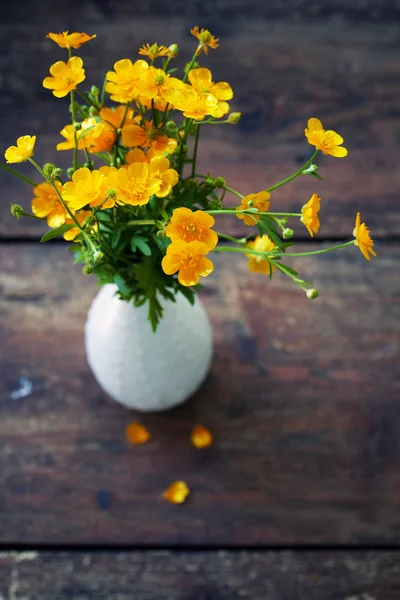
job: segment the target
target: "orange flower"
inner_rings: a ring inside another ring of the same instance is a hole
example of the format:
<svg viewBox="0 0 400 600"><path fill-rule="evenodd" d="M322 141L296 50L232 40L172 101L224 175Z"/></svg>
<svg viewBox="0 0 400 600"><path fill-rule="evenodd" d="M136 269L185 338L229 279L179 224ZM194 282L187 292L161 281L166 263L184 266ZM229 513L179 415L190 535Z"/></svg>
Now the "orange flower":
<svg viewBox="0 0 400 600"><path fill-rule="evenodd" d="M151 439L151 435L147 428L141 424L136 422L132 422L126 429L126 436L129 442L135 445L139 445L143 444L147 442Z"/></svg>
<svg viewBox="0 0 400 600"><path fill-rule="evenodd" d="M213 435L209 430L204 427L200 425L196 425L193 429L191 435L191 442L193 446L200 449L208 447L212 445L213 441Z"/></svg>
<svg viewBox="0 0 400 600"><path fill-rule="evenodd" d="M134 113L133 109L129 108L124 119L126 108L125 106L119 106L113 109L107 107L101 108L99 115L103 123L110 125L114 130L116 130L129 123L133 122Z"/></svg>
<svg viewBox="0 0 400 600"><path fill-rule="evenodd" d="M161 185L161 178L156 174L152 172L149 164L137 162L129 165L127 168L121 168L117 171L111 172L108 177L108 185L117 192L117 202L128 204L134 206L141 206L148 203L151 196L156 194L160 191Z"/></svg>
<svg viewBox="0 0 400 600"><path fill-rule="evenodd" d="M165 232L172 242L179 240L187 242L197 241L205 243L210 250L214 249L218 241L218 235L211 228L215 223L214 217L200 210L193 212L189 208L181 207L174 210L170 222L166 228Z"/></svg>
<svg viewBox="0 0 400 600"><path fill-rule="evenodd" d="M205 243L197 241L192 241L188 243L182 240L178 240L173 242L168 246L166 255L162 261L162 269L166 274L171 275L179 271L178 276L178 280L180 284L186 287L197 285L200 280L200 276L205 277L209 275L214 269L213 262L204 256L209 253L209 247Z"/></svg>
<svg viewBox="0 0 400 600"><path fill-rule="evenodd" d="M69 34L67 30L59 34L52 33L47 34L46 37L52 40L62 48L72 48L76 49L85 43L86 43L92 39L96 38L96 34L91 36L85 33L80 33L76 32Z"/></svg>
<svg viewBox="0 0 400 600"><path fill-rule="evenodd" d="M63 236L65 240L69 241L73 241L81 232L79 228L76 226L65 232ZM88 217L93 215L92 211L87 210L83 210L73 214L81 226ZM67 224L73 224L76 222L70 217L68 217L65 222Z"/></svg>
<svg viewBox="0 0 400 600"><path fill-rule="evenodd" d="M183 82L176 78L172 77L161 69L150 66L147 71L140 85L140 95L150 99L152 99L158 96L166 100L171 90L183 89L184 85Z"/></svg>
<svg viewBox="0 0 400 600"><path fill-rule="evenodd" d="M345 157L348 153L347 149L341 146L344 141L342 137L333 130L324 130L321 121L315 117L308 120L308 128L305 129L305 135L307 138L309 143L325 154L337 157Z"/></svg>
<svg viewBox="0 0 400 600"><path fill-rule="evenodd" d="M46 77L43 81L43 87L53 90L53 95L59 98L65 97L69 92L76 89L77 85L85 80L85 72L83 68L83 62L81 58L74 56L68 60L68 62L59 61L53 64L50 68L50 73L53 77Z"/></svg>
<svg viewBox="0 0 400 600"><path fill-rule="evenodd" d="M366 226L365 223L361 223L360 212L358 212L356 219L355 227L353 231L353 234L356 239L354 243L360 250L366 259L370 261L370 254L376 257L376 253L373 249L374 242L370 236L369 230Z"/></svg>
<svg viewBox="0 0 400 600"><path fill-rule="evenodd" d="M140 48L138 52L141 55L147 56L149 59L154 60L159 57L165 57L169 56L169 52L168 48L164 46L160 46L155 43L151 45L147 43Z"/></svg>
<svg viewBox="0 0 400 600"><path fill-rule="evenodd" d="M190 490L187 485L184 481L176 481L171 483L169 487L163 492L162 497L169 502L175 504L180 504L184 502L190 494Z"/></svg>
<svg viewBox="0 0 400 600"><path fill-rule="evenodd" d="M178 182L179 176L176 170L170 168L170 162L166 157L157 155L152 148L148 150L147 155L139 148L135 148L128 152L125 159L128 165L136 162L141 163L148 163L150 166L150 172L161 180L161 186L159 191L154 194L158 197L163 198L169 195L173 188Z"/></svg>
<svg viewBox="0 0 400 600"><path fill-rule="evenodd" d="M153 126L152 122L146 120L144 127L134 124L129 124L123 127L122 132L122 142L125 146L130 147L138 146L144 148L150 147L158 155L166 153L170 154L177 148L177 139L166 137L159 128Z"/></svg>
<svg viewBox="0 0 400 600"><path fill-rule="evenodd" d="M36 140L36 136L25 135L18 138L15 146L11 146L6 150L4 155L6 159L7 163L17 163L24 162L33 155Z"/></svg>
<svg viewBox="0 0 400 600"><path fill-rule="evenodd" d="M211 71L205 68L197 68L190 71L188 77L190 82L195 90L199 93L207 93L213 95L218 101L218 102L210 115L216 118L219 118L229 112L229 104L225 101L233 98L233 92L229 84L225 82L213 83Z"/></svg>
<svg viewBox="0 0 400 600"><path fill-rule="evenodd" d="M84 207L85 205L96 204L101 197L101 188L103 181L103 176L97 169L91 172L88 168L84 167L74 172L72 176L72 181L64 184L62 194L64 199L72 210L78 210Z"/></svg>
<svg viewBox="0 0 400 600"><path fill-rule="evenodd" d="M257 273L258 272L268 275L272 273L275 267L265 258L260 255L248 254L248 268L252 271ZM270 239L268 235L264 235L261 237L257 236L254 241L251 241L246 244L246 247L255 250L259 252L269 252L273 250L277 247L271 239Z"/></svg>
<svg viewBox="0 0 400 600"><path fill-rule="evenodd" d="M99 194L95 201L90 202L92 207L99 206L101 205L103 209L111 208L115 206L117 202L117 190L115 190L113 186L115 183L115 178L112 174L117 172L116 167L104 165L97 170L102 176L102 180Z"/></svg>
<svg viewBox="0 0 400 600"><path fill-rule="evenodd" d="M40 218L47 217L47 223L49 227L56 228L66 223L67 213L63 205L57 195L52 185L46 182L37 185L34 189L35 196L32 200L32 211L34 215ZM62 184L58 181L53 182L61 194Z"/></svg>
<svg viewBox="0 0 400 600"><path fill-rule="evenodd" d="M254 194L250 194L242 198L241 203L237 208L236 206L236 211L246 210L250 208L257 208L261 212L268 212L270 205L269 199L272 195L268 192L264 190ZM260 217L257 213L251 214L247 214L239 213L235 215L247 225L251 226L257 223Z"/></svg>
<svg viewBox="0 0 400 600"><path fill-rule="evenodd" d="M111 95L111 99L117 102L126 104L136 99L139 95L139 86L149 67L148 63L143 60L138 60L134 63L128 59L123 59L114 63L114 71L109 71L106 76L107 82L105 90Z"/></svg>
<svg viewBox="0 0 400 600"><path fill-rule="evenodd" d="M308 202L303 206L301 210L302 215L299 220L305 225L311 237L313 237L314 233L318 233L320 227L320 223L318 215L320 208L320 203L321 199L315 192Z"/></svg>
<svg viewBox="0 0 400 600"><path fill-rule="evenodd" d="M77 132L77 140L78 150L86 149L93 153L108 151L112 148L116 138L116 133L112 126L108 125L102 121L99 121L95 116L82 120L81 127ZM75 145L74 128L70 123L59 132L66 140L57 144L57 151L74 149Z"/></svg>
<svg viewBox="0 0 400 600"><path fill-rule="evenodd" d="M199 46L196 52L196 55L199 55L203 50L205 54L208 54L208 47L214 49L218 48L219 44L218 45L219 39L214 37L208 30L203 28L200 31L198 26L196 26L190 30L190 33L199 40Z"/></svg>

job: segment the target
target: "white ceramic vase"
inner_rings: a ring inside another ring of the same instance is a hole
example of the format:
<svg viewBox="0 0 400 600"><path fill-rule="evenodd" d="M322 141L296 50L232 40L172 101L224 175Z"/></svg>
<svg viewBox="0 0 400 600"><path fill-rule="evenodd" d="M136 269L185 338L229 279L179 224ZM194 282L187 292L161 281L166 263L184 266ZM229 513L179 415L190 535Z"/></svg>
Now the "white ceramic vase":
<svg viewBox="0 0 400 600"><path fill-rule="evenodd" d="M132 303L121 301L115 294L117 287L111 283L102 287L95 298L89 311L85 329L87 360L99 384L113 399L127 407L145 412L166 410L182 403L194 393L206 377L212 357L212 330L210 322L203 306L197 297L193 306L181 293L176 296L176 302L163 301L164 313L155 334L147 319L148 305L134 307Z"/></svg>

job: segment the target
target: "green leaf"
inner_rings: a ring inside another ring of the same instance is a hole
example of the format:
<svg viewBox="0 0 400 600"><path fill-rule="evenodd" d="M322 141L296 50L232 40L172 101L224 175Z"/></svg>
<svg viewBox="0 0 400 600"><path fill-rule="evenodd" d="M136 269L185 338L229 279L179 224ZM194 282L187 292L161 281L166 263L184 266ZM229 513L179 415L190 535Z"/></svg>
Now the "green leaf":
<svg viewBox="0 0 400 600"><path fill-rule="evenodd" d="M119 291L125 296L130 296L131 292L131 288L126 284L125 280L120 274L116 274L114 277L114 282L118 287Z"/></svg>
<svg viewBox="0 0 400 600"><path fill-rule="evenodd" d="M133 236L131 240L131 247L132 251L135 251L137 247L145 256L151 256L152 252L150 247L147 242L145 238L138 236Z"/></svg>
<svg viewBox="0 0 400 600"><path fill-rule="evenodd" d="M114 232L111 242L112 249L114 249L115 250L120 240L123 229L121 227L117 227Z"/></svg>
<svg viewBox="0 0 400 600"><path fill-rule="evenodd" d="M169 245L170 245L171 241L167 236L161 238L156 235L153 235L153 238L158 247L162 254L165 254Z"/></svg>
<svg viewBox="0 0 400 600"><path fill-rule="evenodd" d="M40 242L46 242L59 236L64 235L62 234L77 226L74 224L64 224L57 228L53 229L45 234L41 239Z"/></svg>
<svg viewBox="0 0 400 600"><path fill-rule="evenodd" d="M191 305L194 305L195 299L195 293L192 289L181 286L179 289L179 290L185 297L189 301Z"/></svg>

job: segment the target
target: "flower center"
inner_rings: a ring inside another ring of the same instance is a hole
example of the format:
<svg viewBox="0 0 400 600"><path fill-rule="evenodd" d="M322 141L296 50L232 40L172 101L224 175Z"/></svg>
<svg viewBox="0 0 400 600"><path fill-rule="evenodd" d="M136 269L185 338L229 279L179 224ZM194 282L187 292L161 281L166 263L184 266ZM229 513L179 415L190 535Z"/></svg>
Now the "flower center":
<svg viewBox="0 0 400 600"><path fill-rule="evenodd" d="M200 35L200 39L201 43L206 44L211 40L211 34L208 30L204 30Z"/></svg>
<svg viewBox="0 0 400 600"><path fill-rule="evenodd" d="M162 74L158 74L155 78L155 84L157 85L161 85L163 84L165 80L165 76Z"/></svg>

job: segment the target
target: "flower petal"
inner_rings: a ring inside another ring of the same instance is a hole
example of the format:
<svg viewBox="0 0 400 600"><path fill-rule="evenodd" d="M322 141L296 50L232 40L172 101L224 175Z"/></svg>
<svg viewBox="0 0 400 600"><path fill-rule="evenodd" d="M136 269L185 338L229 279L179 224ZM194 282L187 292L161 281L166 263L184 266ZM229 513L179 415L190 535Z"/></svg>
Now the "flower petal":
<svg viewBox="0 0 400 600"><path fill-rule="evenodd" d="M169 502L175 504L180 504L184 502L190 494L190 489L184 481L175 481L163 492L162 497Z"/></svg>
<svg viewBox="0 0 400 600"><path fill-rule="evenodd" d="M131 444L138 445L143 444L147 442L151 439L151 435L147 428L143 425L136 422L132 422L126 429L126 436L128 440Z"/></svg>
<svg viewBox="0 0 400 600"><path fill-rule="evenodd" d="M213 443L213 436L211 432L206 428L200 425L196 425L193 429L191 435L191 442L193 446L200 449L208 447Z"/></svg>
<svg viewBox="0 0 400 600"><path fill-rule="evenodd" d="M321 122L319 119L315 118L310 118L307 125L310 132L321 132L323 131L323 127Z"/></svg>

